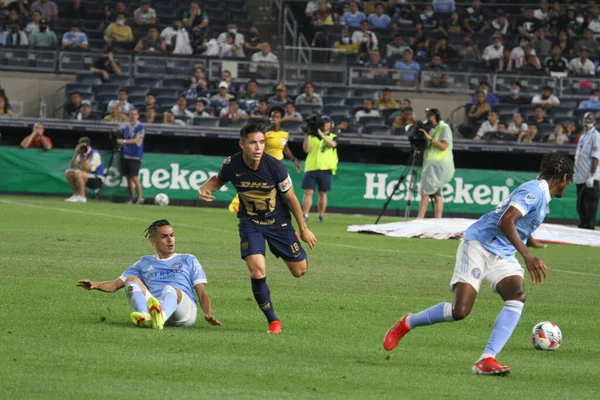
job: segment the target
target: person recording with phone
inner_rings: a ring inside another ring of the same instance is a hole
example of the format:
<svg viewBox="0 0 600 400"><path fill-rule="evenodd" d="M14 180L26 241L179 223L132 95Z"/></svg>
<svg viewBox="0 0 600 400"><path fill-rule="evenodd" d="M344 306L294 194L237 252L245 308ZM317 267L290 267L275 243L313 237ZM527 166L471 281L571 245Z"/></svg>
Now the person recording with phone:
<svg viewBox="0 0 600 400"><path fill-rule="evenodd" d="M100 153L91 147L91 140L87 137L83 137L79 139L70 163L70 169L65 170L65 177L72 191L73 195L64 201L75 203L87 203L86 191L86 187L95 190L101 188L105 177L104 168Z"/></svg>
<svg viewBox="0 0 600 400"><path fill-rule="evenodd" d="M305 135L303 143L303 149L307 156L305 163L305 174L302 183L302 188L304 192L302 204L303 215L305 220L308 220L311 207L314 190L318 187L318 222L323 222L323 220L327 205L327 193L332 189L332 176L336 173L338 161L337 146L337 135L331 132L333 125L331 118L327 115L322 115L314 114L308 117L303 128Z"/></svg>
<svg viewBox="0 0 600 400"><path fill-rule="evenodd" d="M419 131L427 141L423 157L423 166L421 183L420 187L421 199L417 218L424 218L429 204L430 198L434 197L434 218L442 218L443 210L443 201L442 192L444 185L451 181L455 171L453 157L453 138L450 126L441 119L441 114L437 108L426 109L427 125L427 129L419 129Z"/></svg>

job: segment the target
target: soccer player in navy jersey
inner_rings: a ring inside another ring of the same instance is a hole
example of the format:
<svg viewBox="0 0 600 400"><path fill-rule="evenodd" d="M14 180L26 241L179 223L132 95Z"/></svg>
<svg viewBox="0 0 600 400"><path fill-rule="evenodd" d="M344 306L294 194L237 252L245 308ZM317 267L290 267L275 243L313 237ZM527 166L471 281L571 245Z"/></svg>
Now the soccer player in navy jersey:
<svg viewBox="0 0 600 400"><path fill-rule="evenodd" d="M224 160L218 175L212 177L199 188L199 195L202 200L209 202L215 200L213 193L230 181L236 189L241 200L238 213L241 257L245 260L251 276L251 285L255 300L267 319L269 326L267 333L276 334L281 333L281 323L274 311L270 296L270 291L266 281L265 240L268 244L271 252L277 257L283 259L294 277L302 277L307 271L308 267L306 254L292 225L290 212L295 217L302 240L311 248L316 244L316 237L308 228L303 218L300 204L294 193L291 179L283 164L275 158L264 152L265 144L265 136L261 125L251 123L241 128L239 145L242 151Z"/></svg>
<svg viewBox="0 0 600 400"><path fill-rule="evenodd" d="M480 358L472 367L472 373L486 375L508 375L511 367L499 364L496 357L510 338L520 318L525 303L524 284L524 271L514 256L517 251L521 254L534 283L541 284L547 276L545 263L531 254L526 247L541 248L546 246L533 239L531 235L543 221L549 211L548 206L553 197L561 198L574 173L573 163L568 157L556 154L547 154L541 163L541 173L537 179L522 184L492 211L484 215L467 229L458 248L454 273L450 283L454 296L453 302L443 302L413 315L407 314L385 334L383 345L388 352L395 348L404 335L417 327L462 320L469 315L482 282L486 280L503 299L504 305L495 322L491 336Z"/></svg>
<svg viewBox="0 0 600 400"><path fill-rule="evenodd" d="M122 275L114 281L98 282L87 280L82 280L76 285L88 290L97 290L110 293L115 292L125 287L127 297L134 311L130 317L131 322L138 327L147 327L162 330L165 324L179 326L193 326L197 316L197 307L194 292L196 293L206 321L213 325L222 325L212 314L211 302L204 286L207 282L205 273L196 257L190 254L175 254L175 236L171 224L165 220L159 220L154 222L146 229L146 236L156 250L156 255L143 257L124 271Z"/></svg>

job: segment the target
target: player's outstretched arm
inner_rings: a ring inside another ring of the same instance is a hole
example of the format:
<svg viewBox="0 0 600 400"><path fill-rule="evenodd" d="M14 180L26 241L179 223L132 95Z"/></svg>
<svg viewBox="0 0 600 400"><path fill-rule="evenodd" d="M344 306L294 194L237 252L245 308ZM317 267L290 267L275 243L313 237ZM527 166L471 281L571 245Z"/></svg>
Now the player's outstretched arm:
<svg viewBox="0 0 600 400"><path fill-rule="evenodd" d="M499 221L499 228L514 247L523 257L533 282L540 285L547 276L546 272L547 268L543 261L532 255L527 248L527 246L521 241L514 223L523 216L517 208L510 206Z"/></svg>
<svg viewBox="0 0 600 400"><path fill-rule="evenodd" d="M209 323L214 326L222 326L222 323L217 320L212 314L211 300L207 293L205 289L204 284L198 283L194 288L198 297L201 307L204 313L204 319Z"/></svg>
<svg viewBox="0 0 600 400"><path fill-rule="evenodd" d="M216 176L211 176L198 190L200 199L207 202L211 202L215 200L215 198L212 193L220 189L223 185L219 181Z"/></svg>
<svg viewBox="0 0 600 400"><path fill-rule="evenodd" d="M103 292L112 293L117 291L124 287L125 283L121 279L117 279L113 281L95 282L88 280L80 280L76 286L82 287L86 290L98 290Z"/></svg>
<svg viewBox="0 0 600 400"><path fill-rule="evenodd" d="M294 217L298 225L300 235L303 241L306 242L311 249L317 244L317 240L314 234L308 229L303 217L302 210L299 202L294 192L293 186L285 192L281 194L288 207L288 208Z"/></svg>

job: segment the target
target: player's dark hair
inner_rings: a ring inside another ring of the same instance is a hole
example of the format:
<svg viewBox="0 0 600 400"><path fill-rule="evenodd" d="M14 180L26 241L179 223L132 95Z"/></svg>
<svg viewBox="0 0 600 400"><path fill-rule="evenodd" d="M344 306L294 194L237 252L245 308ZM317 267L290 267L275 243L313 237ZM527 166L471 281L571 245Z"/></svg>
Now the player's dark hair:
<svg viewBox="0 0 600 400"><path fill-rule="evenodd" d="M162 219L164 220L157 220L152 223L144 232L146 238L152 238L156 235L157 229L158 228L164 226L169 226L171 225L169 221Z"/></svg>
<svg viewBox="0 0 600 400"><path fill-rule="evenodd" d="M540 177L544 179L551 179L562 180L566 176L567 180L571 183L574 173L574 165L571 159L567 156L556 154L547 154L543 157L540 169Z"/></svg>
<svg viewBox="0 0 600 400"><path fill-rule="evenodd" d="M248 123L240 129L240 138L247 138L250 134L260 132L264 132L264 129L262 124L258 123Z"/></svg>

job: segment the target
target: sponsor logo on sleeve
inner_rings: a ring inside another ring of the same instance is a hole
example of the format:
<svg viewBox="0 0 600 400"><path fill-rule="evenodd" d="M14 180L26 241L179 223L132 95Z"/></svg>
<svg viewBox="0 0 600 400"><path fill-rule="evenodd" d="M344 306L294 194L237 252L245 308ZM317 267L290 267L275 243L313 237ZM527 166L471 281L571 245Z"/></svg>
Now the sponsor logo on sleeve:
<svg viewBox="0 0 600 400"><path fill-rule="evenodd" d="M527 204L533 204L535 202L536 198L534 194L530 193L525 198L526 205Z"/></svg>

